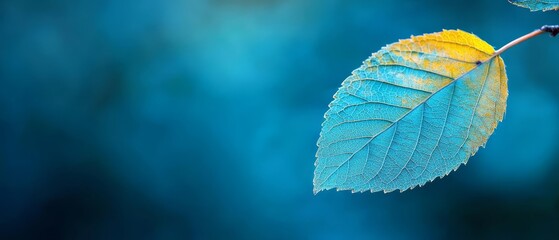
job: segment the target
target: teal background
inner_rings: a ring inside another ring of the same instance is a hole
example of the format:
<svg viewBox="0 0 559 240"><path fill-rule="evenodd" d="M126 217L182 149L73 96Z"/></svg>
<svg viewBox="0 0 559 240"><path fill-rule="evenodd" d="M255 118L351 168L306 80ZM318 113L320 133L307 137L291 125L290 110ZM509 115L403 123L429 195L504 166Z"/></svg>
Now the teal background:
<svg viewBox="0 0 559 240"><path fill-rule="evenodd" d="M510 95L505 118L489 141L467 164L447 177L411 191L387 194L326 191L312 195L312 181L317 141L324 112L341 82L366 58L386 44L414 35L458 28L476 34L496 48L545 24L559 24L559 12L531 12L502 0L439 1L229 0L152 1L8 0L0 2L0 239L207 239L220 238L269 239L378 239L555 238L559 236L559 67L559 40L541 35L502 54L508 69Z"/></svg>

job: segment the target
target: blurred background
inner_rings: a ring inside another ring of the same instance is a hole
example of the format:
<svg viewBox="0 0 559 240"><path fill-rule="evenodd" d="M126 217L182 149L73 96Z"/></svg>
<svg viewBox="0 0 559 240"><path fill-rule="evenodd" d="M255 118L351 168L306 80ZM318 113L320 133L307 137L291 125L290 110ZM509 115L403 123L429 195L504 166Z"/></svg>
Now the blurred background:
<svg viewBox="0 0 559 240"><path fill-rule="evenodd" d="M509 50L503 56L508 70L510 94L505 118L487 144L467 164L445 178L405 193L362 193L327 191L312 195L312 182L317 141L324 112L341 82L373 52L390 43L414 35L458 28L477 34L496 48L545 24L559 24L559 12L530 12L501 0L439 1L243 0L95 1L73 0L5 0L0 2L0 239L193 239L232 238L255 239L375 239L558 238L559 228L559 40L544 35Z"/></svg>

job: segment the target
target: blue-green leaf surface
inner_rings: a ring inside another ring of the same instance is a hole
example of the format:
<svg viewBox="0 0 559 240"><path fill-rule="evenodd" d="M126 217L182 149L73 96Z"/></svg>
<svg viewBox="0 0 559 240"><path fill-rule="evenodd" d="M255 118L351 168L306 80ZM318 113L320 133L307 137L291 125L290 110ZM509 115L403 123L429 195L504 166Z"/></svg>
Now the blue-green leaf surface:
<svg viewBox="0 0 559 240"><path fill-rule="evenodd" d="M532 11L539 11L558 10L559 8L559 0L508 0L513 4L521 7L528 8Z"/></svg>
<svg viewBox="0 0 559 240"><path fill-rule="evenodd" d="M354 192L406 190L444 176L464 163L485 143L503 117L508 93L503 60L498 56L493 56L494 49L476 36L459 30L446 31L410 38L387 46L372 55L342 83L326 113L319 140L314 178L314 192L335 188L339 190L350 190Z"/></svg>

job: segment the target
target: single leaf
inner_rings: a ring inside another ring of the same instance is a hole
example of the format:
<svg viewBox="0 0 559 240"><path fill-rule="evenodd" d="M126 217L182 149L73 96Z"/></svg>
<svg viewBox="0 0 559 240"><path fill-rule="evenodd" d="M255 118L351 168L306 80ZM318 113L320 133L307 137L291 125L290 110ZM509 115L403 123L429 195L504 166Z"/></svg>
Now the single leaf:
<svg viewBox="0 0 559 240"><path fill-rule="evenodd" d="M542 11L555 10L559 10L559 0L509 0L509 2L513 4L521 7L528 8L532 11Z"/></svg>
<svg viewBox="0 0 559 240"><path fill-rule="evenodd" d="M508 94L507 81L503 60L492 54L496 51L488 44L474 35L460 30L446 30L442 32L413 37L384 47L369 58L342 83L326 113L319 140L313 183L315 193L334 188L356 192L406 190L447 175L464 163L485 143L503 117Z"/></svg>

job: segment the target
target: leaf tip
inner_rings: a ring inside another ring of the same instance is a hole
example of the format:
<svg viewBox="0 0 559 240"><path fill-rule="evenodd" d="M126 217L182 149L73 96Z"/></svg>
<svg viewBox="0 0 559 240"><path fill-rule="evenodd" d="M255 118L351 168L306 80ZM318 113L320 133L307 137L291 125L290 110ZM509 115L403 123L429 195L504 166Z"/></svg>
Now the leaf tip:
<svg viewBox="0 0 559 240"><path fill-rule="evenodd" d="M320 189L316 184L313 184L313 195L316 195L324 189Z"/></svg>

